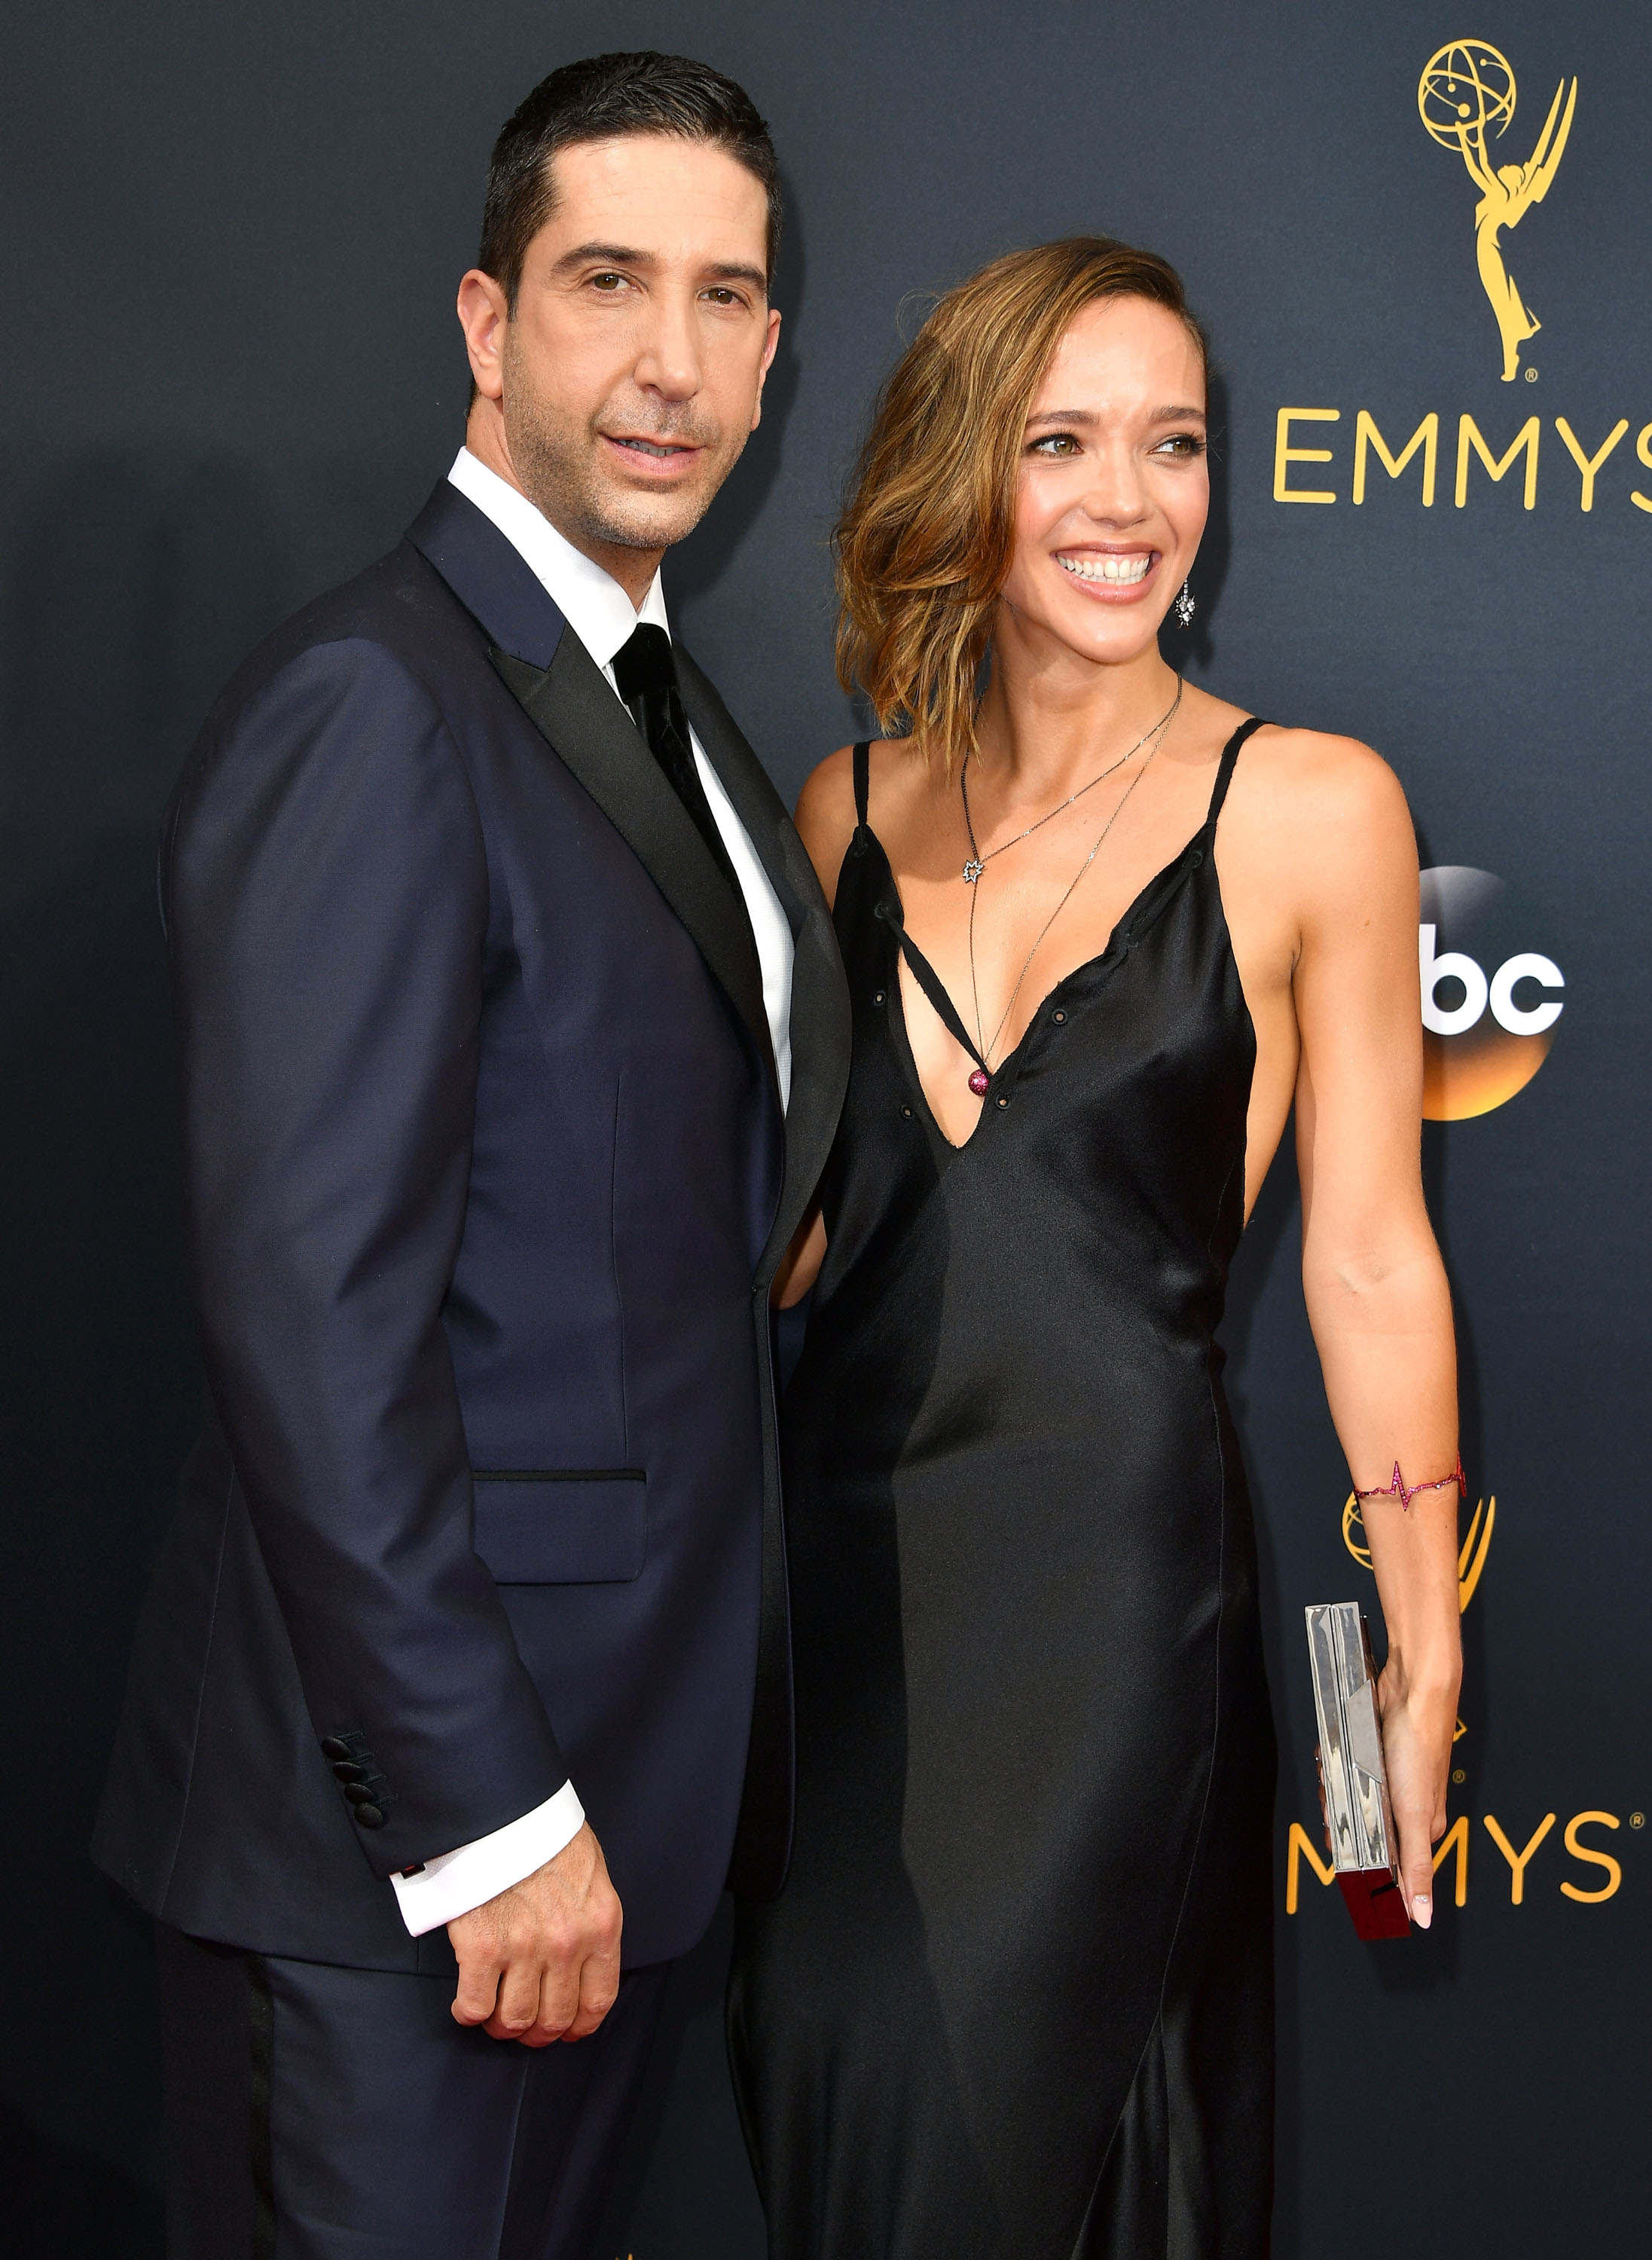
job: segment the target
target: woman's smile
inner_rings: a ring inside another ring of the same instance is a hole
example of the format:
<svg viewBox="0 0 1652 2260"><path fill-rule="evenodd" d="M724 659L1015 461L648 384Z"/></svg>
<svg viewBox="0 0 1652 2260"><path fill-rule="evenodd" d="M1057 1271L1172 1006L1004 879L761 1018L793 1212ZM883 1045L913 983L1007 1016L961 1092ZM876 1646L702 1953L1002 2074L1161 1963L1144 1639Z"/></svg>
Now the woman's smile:
<svg viewBox="0 0 1652 2260"><path fill-rule="evenodd" d="M1098 595L1126 592L1134 595L1141 590L1160 559L1159 551L1134 549L1126 551L1085 549L1055 551L1055 561L1069 576Z"/></svg>

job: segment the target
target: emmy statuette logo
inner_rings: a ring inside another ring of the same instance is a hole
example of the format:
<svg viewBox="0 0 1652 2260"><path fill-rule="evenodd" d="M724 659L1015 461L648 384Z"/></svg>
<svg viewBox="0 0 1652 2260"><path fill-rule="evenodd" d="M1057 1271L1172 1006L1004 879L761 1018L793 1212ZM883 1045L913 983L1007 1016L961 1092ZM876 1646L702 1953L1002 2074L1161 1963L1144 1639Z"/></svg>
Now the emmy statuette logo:
<svg viewBox="0 0 1652 2260"><path fill-rule="evenodd" d="M1440 500L1456 511L1538 510L1541 476L1547 507L1575 508L1597 524L1628 507L1652 517L1652 484L1634 483L1652 465L1652 424L1633 397L1615 404L1634 411L1612 417L1577 412L1520 417L1513 399L1501 396L1512 416L1436 405L1418 415L1419 402L1331 404L1305 386L1277 411L1272 494L1280 505L1392 509L1401 492L1429 512ZM1552 186L1568 147L1579 82L1562 80L1527 162L1493 164L1492 149L1514 119L1517 85L1507 58L1486 41L1470 38L1442 45L1423 68L1415 99L1424 128L1437 146L1457 152L1479 197L1473 210L1477 272L1502 342L1502 379L1535 381L1538 368L1521 361L1521 347L1541 326L1508 270L1508 235Z"/></svg>
<svg viewBox="0 0 1652 2260"><path fill-rule="evenodd" d="M1517 226L1531 205L1542 200L1552 184L1568 141L1576 104L1577 82L1559 85L1532 156L1526 164L1492 164L1487 137L1500 138L1513 122L1518 96L1514 75L1505 55L1484 40L1470 39L1447 43L1428 61L1419 81L1418 107L1425 129L1440 146L1456 149L1480 197L1474 217L1477 271L1501 334L1504 382L1513 382L1519 372L1520 347L1541 325L1526 305L1505 263L1502 236Z"/></svg>

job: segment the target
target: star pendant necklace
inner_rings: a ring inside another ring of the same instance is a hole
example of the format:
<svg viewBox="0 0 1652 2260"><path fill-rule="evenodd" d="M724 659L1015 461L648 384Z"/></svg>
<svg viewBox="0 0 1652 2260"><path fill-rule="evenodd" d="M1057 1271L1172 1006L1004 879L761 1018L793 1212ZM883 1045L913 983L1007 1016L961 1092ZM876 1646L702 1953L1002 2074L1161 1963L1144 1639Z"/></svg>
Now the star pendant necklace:
<svg viewBox="0 0 1652 2260"><path fill-rule="evenodd" d="M967 781L968 755L960 773L963 814L971 852L962 874L971 890L968 933L969 957L978 1053L983 1062L990 1059L1012 1010L1034 956L1100 850L1123 809L1145 776L1180 706L1184 684L1178 674L1176 693L1169 710L1126 753L1045 816L983 856L976 841L969 805ZM975 950L975 916L980 879L987 863L1019 844L1121 768L1152 740L1146 760L1124 791L1078 870L1039 933L1024 962L1000 1019L989 1039L983 1037ZM984 1096L990 1084L990 1069L981 1064L968 1077L969 1089L978 1097Z"/></svg>

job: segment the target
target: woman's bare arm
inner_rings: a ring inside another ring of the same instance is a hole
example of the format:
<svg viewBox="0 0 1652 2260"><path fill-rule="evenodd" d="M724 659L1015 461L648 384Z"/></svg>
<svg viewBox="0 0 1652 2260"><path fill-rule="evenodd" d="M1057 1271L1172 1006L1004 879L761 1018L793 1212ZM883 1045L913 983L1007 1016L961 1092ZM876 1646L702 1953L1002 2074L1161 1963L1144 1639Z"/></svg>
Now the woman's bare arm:
<svg viewBox="0 0 1652 2260"><path fill-rule="evenodd" d="M1299 951L1292 983L1302 1047L1296 1090L1297 1138L1303 1204L1303 1285L1333 1418L1358 1488L1386 1484L1397 1461L1407 1484L1434 1480L1455 1468L1458 1440L1455 1341L1448 1282L1424 1204L1420 1164L1421 1078L1417 860L1410 816L1397 780L1366 748L1348 748L1354 758L1328 761L1314 794L1315 854L1302 882ZM1461 1665L1456 1555L1458 1490L1456 1486L1369 1503L1364 1518L1389 1644L1379 1690L1404 1885L1412 1912L1426 1924L1432 1913L1433 1842L1442 1832Z"/></svg>

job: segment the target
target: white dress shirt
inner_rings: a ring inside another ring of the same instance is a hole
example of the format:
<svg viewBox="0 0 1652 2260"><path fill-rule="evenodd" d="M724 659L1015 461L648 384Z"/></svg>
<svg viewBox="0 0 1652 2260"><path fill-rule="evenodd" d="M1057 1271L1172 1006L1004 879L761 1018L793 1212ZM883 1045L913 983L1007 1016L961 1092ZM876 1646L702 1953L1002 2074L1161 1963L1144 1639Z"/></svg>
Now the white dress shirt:
<svg viewBox="0 0 1652 2260"><path fill-rule="evenodd" d="M564 538L526 497L462 447L448 474L450 482L490 519L531 568L579 640L613 684L612 661L639 624L653 624L669 633L659 573L638 607L616 581ZM418 1871L392 1878L405 1927L414 1937L449 1922L527 1877L566 1846L583 1825L584 1811L570 1781L542 1805L484 1837L427 1861ZM740 885L756 947L783 1106L789 1098L790 1074L790 1011L794 944L783 909L733 805L690 726L690 747L712 814Z"/></svg>

